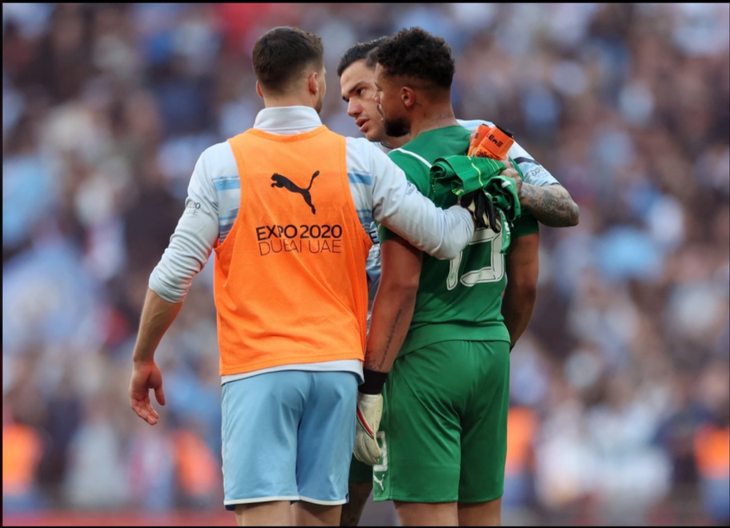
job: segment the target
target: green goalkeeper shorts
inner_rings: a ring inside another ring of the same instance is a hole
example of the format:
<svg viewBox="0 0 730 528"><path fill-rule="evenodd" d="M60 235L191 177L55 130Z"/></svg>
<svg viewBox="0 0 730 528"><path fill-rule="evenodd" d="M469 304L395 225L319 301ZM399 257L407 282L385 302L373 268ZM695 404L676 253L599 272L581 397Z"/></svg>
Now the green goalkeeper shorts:
<svg viewBox="0 0 730 528"><path fill-rule="evenodd" d="M381 459L373 469L374 501L391 500L428 503L451 502L479 503L499 499L503 494L505 468L510 364L508 343L500 341L479 342L461 341L446 341L427 346L397 359L389 375L384 391L384 412L377 438L381 448Z"/></svg>

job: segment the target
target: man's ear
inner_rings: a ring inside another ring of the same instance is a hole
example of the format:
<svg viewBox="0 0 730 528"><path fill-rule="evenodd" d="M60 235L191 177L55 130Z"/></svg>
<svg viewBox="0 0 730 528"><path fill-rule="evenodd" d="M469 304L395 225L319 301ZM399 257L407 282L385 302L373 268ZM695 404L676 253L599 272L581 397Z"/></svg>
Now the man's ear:
<svg viewBox="0 0 730 528"><path fill-rule="evenodd" d="M411 88L407 86L403 86L401 89L401 99L404 107L410 110L416 105L416 95L415 91Z"/></svg>
<svg viewBox="0 0 730 528"><path fill-rule="evenodd" d="M258 81L256 81L256 93L257 93L259 97L263 98L264 97L262 92Z"/></svg>
<svg viewBox="0 0 730 528"><path fill-rule="evenodd" d="M315 71L309 74L308 79L308 86L309 90L312 95L316 95L319 90L318 77L319 79L319 73Z"/></svg>

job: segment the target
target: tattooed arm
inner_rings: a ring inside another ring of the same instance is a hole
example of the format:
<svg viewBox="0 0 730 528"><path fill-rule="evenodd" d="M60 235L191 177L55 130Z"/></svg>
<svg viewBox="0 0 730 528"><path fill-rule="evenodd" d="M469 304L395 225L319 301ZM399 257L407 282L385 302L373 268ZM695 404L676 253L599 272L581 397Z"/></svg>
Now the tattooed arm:
<svg viewBox="0 0 730 528"><path fill-rule="evenodd" d="M565 188L558 184L541 187L523 183L519 196L521 206L530 212L541 223L549 227L568 227L577 225L579 221L579 208Z"/></svg>
<svg viewBox="0 0 730 528"><path fill-rule="evenodd" d="M355 443L353 453L357 460L371 466L376 465L381 457L380 448L376 439L382 415L383 405L382 391L389 372L407 334L414 311L422 264L422 252L396 236L385 241L381 236L381 278L371 314L370 329L366 348L363 373L364 379L357 392L356 426Z"/></svg>
<svg viewBox="0 0 730 528"><path fill-rule="evenodd" d="M549 227L568 227L577 225L579 221L579 207L572 199L567 190L559 184L540 186L524 183L515 169L508 169L502 173L511 177L516 181L517 191L521 206L531 213L539 222Z"/></svg>
<svg viewBox="0 0 730 528"><path fill-rule="evenodd" d="M516 180L518 194L521 206L527 210L541 223L549 227L569 227L579 225L579 207L572 199L568 191L525 150L519 143L515 142L509 151L510 158L519 164L528 181L524 182L513 168L508 175ZM491 122L479 120L458 122L472 132L471 139L476 138L477 128L480 124L494 126ZM533 185L537 181L541 185ZM507 162L508 168L512 164Z"/></svg>
<svg viewBox="0 0 730 528"><path fill-rule="evenodd" d="M422 252L400 237L396 237L381 243L381 280L373 305L370 329L365 356L364 368L375 372L388 373L404 341L412 319L419 282L422 262Z"/></svg>

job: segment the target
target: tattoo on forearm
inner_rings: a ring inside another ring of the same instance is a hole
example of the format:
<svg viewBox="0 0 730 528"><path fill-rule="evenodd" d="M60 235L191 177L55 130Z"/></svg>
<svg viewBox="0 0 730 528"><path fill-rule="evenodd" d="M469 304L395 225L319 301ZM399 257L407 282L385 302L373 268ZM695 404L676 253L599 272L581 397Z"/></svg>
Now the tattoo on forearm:
<svg viewBox="0 0 730 528"><path fill-rule="evenodd" d="M387 341L384 348L383 354L377 364L369 362L366 366L369 370L381 371L383 366L391 352L391 346L394 335L402 313L402 309L399 309L396 315L392 325L389 332Z"/></svg>
<svg viewBox="0 0 730 528"><path fill-rule="evenodd" d="M564 227L577 225L579 212L578 206L573 201L565 189L559 185L552 185L541 187L523 183L521 193L521 205L530 211L537 220L547 226L554 227Z"/></svg>

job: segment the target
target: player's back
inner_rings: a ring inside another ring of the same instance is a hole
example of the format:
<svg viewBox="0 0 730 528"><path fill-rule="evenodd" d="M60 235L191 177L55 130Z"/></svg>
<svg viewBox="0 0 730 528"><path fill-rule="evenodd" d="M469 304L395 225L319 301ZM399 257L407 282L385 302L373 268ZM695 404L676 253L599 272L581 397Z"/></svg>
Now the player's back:
<svg viewBox="0 0 730 528"><path fill-rule="evenodd" d="M434 343L456 339L471 341L511 341L501 313L502 292L506 286L504 256L501 252L502 236L489 229L478 229L468 246L453 260L439 260L424 254L420 281L412 323L407 337L400 351L401 355ZM391 152L390 156L404 171L421 192L443 208L450 207L458 201L453 193L435 196L431 186L430 167L437 158L467 154L470 132L462 126L456 125L424 132L404 146ZM381 242L393 236L391 232L381 228ZM518 237L523 220L519 220L513 232Z"/></svg>

